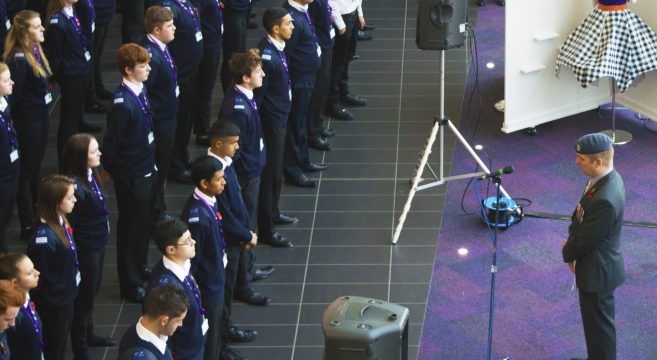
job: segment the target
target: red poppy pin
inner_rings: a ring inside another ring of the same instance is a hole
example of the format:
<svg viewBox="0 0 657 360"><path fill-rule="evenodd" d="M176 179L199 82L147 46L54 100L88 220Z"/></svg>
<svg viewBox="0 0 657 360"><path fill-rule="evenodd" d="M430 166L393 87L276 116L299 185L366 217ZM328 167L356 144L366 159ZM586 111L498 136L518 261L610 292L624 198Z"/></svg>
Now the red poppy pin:
<svg viewBox="0 0 657 360"><path fill-rule="evenodd" d="M592 189L589 189L586 193L587 198L590 199L592 198L594 191L595 193L595 188L590 188Z"/></svg>
<svg viewBox="0 0 657 360"><path fill-rule="evenodd" d="M73 229L72 227L67 225L66 229L69 235L73 235Z"/></svg>
<svg viewBox="0 0 657 360"><path fill-rule="evenodd" d="M218 210L216 213L217 218L221 221L222 221L222 216L220 212Z"/></svg>

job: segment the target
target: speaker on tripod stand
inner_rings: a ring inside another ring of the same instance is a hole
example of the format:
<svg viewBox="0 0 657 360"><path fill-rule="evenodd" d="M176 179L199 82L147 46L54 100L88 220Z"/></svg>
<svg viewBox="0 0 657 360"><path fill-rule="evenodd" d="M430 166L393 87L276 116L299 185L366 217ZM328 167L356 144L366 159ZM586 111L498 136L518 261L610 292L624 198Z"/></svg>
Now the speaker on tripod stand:
<svg viewBox="0 0 657 360"><path fill-rule="evenodd" d="M421 0L418 9L416 36L416 43L419 49L426 50L446 50L464 45L466 36L467 8L467 0Z"/></svg>

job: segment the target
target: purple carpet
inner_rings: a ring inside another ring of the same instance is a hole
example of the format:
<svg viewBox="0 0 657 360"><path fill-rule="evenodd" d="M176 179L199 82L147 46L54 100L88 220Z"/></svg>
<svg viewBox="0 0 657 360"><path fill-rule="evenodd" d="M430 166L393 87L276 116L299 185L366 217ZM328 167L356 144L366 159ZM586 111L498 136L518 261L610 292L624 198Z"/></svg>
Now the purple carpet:
<svg viewBox="0 0 657 360"><path fill-rule="evenodd" d="M571 290L573 277L561 258L560 247L567 234L568 222L527 217L522 222L499 234L497 279L495 295L493 358L498 359L508 356L512 359L566 359L587 356L576 290ZM581 135L610 128L610 111L591 111L538 126L538 136L530 136L522 132L507 134L501 132L503 117L492 105L503 97L503 70L504 8L489 4L480 10L476 29L480 66L479 81L484 105L475 137L492 160L491 170L514 164L516 173L505 176L503 186L513 198L528 198L534 203L525 210L567 215L571 213L587 181L575 165L574 144ZM466 191L465 206L473 214L465 214L459 205L467 181L448 183L444 212L418 356L422 360L447 359L482 359L486 357L489 314L490 274L492 247L487 231L477 214L477 199L472 186ZM657 359L657 228L624 226L622 244L627 276L626 282L615 291L618 359ZM618 126L634 134L634 142L616 148L616 168L624 178L627 194L626 221L657 222L657 135L646 130L630 111L620 111L617 118ZM461 119L462 133L469 138L478 112L478 100L468 109L467 99L475 80L471 70L463 113L470 117ZM452 174L474 172L476 163L458 143L453 158ZM492 189L486 194L485 183L481 182L481 197L494 196ZM466 256L457 255L457 249L463 247L470 251ZM497 63L492 71L483 66L490 61Z"/></svg>

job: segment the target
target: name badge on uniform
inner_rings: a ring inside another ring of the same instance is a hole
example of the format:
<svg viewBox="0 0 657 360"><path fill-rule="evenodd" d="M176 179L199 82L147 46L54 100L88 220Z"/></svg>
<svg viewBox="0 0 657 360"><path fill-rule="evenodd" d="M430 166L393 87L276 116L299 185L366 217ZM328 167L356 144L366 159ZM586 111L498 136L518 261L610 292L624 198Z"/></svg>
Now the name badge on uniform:
<svg viewBox="0 0 657 360"><path fill-rule="evenodd" d="M8 19L7 18L5 25L7 30L9 30L11 26L10 20Z"/></svg>
<svg viewBox="0 0 657 360"><path fill-rule="evenodd" d="M224 32L224 26L222 22L221 29L221 34L225 33Z"/></svg>
<svg viewBox="0 0 657 360"><path fill-rule="evenodd" d="M91 56L89 51L87 50L86 50L84 55L86 60L86 61L90 61L91 60Z"/></svg>
<svg viewBox="0 0 657 360"><path fill-rule="evenodd" d="M226 268L228 261L227 256L228 255L224 253L223 258L223 264L224 268Z"/></svg>
<svg viewBox="0 0 657 360"><path fill-rule="evenodd" d="M321 57L322 51L320 46L318 44L317 47L317 53L318 57Z"/></svg>
<svg viewBox="0 0 657 360"><path fill-rule="evenodd" d="M44 97L45 103L46 104L50 104L48 103L52 102L52 94L49 92L47 92Z"/></svg>
<svg viewBox="0 0 657 360"><path fill-rule="evenodd" d="M197 31L195 37L196 35L196 41L199 42L203 39L203 36L201 31Z"/></svg>
<svg viewBox="0 0 657 360"><path fill-rule="evenodd" d="M78 270L77 272L76 277L76 286L80 286L79 285L81 281L81 274Z"/></svg>
<svg viewBox="0 0 657 360"><path fill-rule="evenodd" d="M330 37L331 39L335 37L336 33L335 34L335 29L333 28L331 28L330 33L329 31Z"/></svg>
<svg viewBox="0 0 657 360"><path fill-rule="evenodd" d="M289 96L290 102L292 99L292 91L293 90L289 89Z"/></svg>
<svg viewBox="0 0 657 360"><path fill-rule="evenodd" d="M260 150L261 152L264 148L264 142L262 138L260 140Z"/></svg>
<svg viewBox="0 0 657 360"><path fill-rule="evenodd" d="M10 162L12 163L16 161L19 157L18 150L13 150L10 154Z"/></svg>
<svg viewBox="0 0 657 360"><path fill-rule="evenodd" d="M96 28L95 22L92 22L91 25L91 32L93 33L95 32L95 28Z"/></svg>
<svg viewBox="0 0 657 360"><path fill-rule="evenodd" d="M180 93L179 85L176 85L175 92L176 98L178 98Z"/></svg>
<svg viewBox="0 0 657 360"><path fill-rule="evenodd" d="M201 327L202 331L202 333L204 336L207 332L209 328L208 319L204 317L203 318L203 322Z"/></svg>
<svg viewBox="0 0 657 360"><path fill-rule="evenodd" d="M271 60L271 55L269 54L263 54L261 57L262 60L266 60L267 61Z"/></svg>
<svg viewBox="0 0 657 360"><path fill-rule="evenodd" d="M35 239L35 243L38 244L47 244L48 242L48 241L47 237L43 236L45 237L36 237Z"/></svg>
<svg viewBox="0 0 657 360"><path fill-rule="evenodd" d="M154 135L152 131L150 133L149 131L148 138L148 143L151 144L153 143L154 139Z"/></svg>

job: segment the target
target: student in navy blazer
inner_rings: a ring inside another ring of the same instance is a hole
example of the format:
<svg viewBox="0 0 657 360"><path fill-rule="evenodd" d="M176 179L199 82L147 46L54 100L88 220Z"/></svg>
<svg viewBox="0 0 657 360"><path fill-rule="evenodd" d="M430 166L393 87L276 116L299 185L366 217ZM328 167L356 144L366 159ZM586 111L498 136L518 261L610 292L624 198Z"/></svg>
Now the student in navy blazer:
<svg viewBox="0 0 657 360"><path fill-rule="evenodd" d="M84 123L84 110L86 91L86 78L90 68L91 55L89 51L90 44L82 30L81 25L73 6L77 0L50 0L48 8L47 24L45 42L45 47L48 58L52 67L53 75L60 87L61 99L60 120L57 139L58 160L61 168L62 152L65 144L69 137L77 132L79 125Z"/></svg>
<svg viewBox="0 0 657 360"><path fill-rule="evenodd" d="M140 44L149 52L151 70L148 77L144 84L148 92L153 114L153 127L155 138L155 161L158 169L158 173L153 196L153 218L158 220L164 217L166 210L166 204L164 198L164 190L170 167L175 138L177 123L177 114L179 106L179 89L177 79L177 69L167 45L174 39L176 27L173 22L173 14L170 9L158 6L153 6L147 9L144 21L145 27L148 33Z"/></svg>
<svg viewBox="0 0 657 360"><path fill-rule="evenodd" d="M73 304L78 291L78 286L81 279L79 271L79 261L76 244L73 238L73 230L69 225L66 216L71 213L76 201L74 194L74 181L69 177L62 175L49 175L42 180L37 201L37 212L42 222L36 227L32 240L28 243L27 254L33 262L35 267L41 273L38 286L30 292L43 321L42 325L44 346L43 350L45 359L63 359L73 315Z"/></svg>
<svg viewBox="0 0 657 360"><path fill-rule="evenodd" d="M7 339L7 330L14 325L16 316L18 315L21 306L25 300L25 294L16 289L10 281L4 280L0 280L0 360L10 360L11 353Z"/></svg>
<svg viewBox="0 0 657 360"><path fill-rule="evenodd" d="M4 53L5 39L9 30L11 26L11 18L10 18L4 1L0 1L0 53Z"/></svg>
<svg viewBox="0 0 657 360"><path fill-rule="evenodd" d="M7 37L7 47L3 55L11 71L14 82L13 92L10 101L12 118L17 120L15 124L19 148L21 165L19 171L17 195L17 206L21 229L21 238L27 240L31 237L33 229L37 221L34 209L34 204L41 179L41 166L47 143L49 124L48 106L52 99L52 94L48 91L49 79L52 74L49 63L40 45L44 40L44 31L39 14L29 10L19 12L14 18L14 22Z"/></svg>
<svg viewBox="0 0 657 360"><path fill-rule="evenodd" d="M91 134L79 133L70 137L64 150L63 173L71 177L75 182L75 195L77 202L73 211L69 216L69 220L76 232L81 276L82 278L74 306L74 313L71 333L72 347L75 357L81 359L88 358L88 342L112 344L113 341L94 335L93 328L92 313L96 296L100 288L105 260L105 251L109 236L109 219L108 202L102 181L97 170L100 164L101 154L97 140Z"/></svg>
<svg viewBox="0 0 657 360"><path fill-rule="evenodd" d="M224 38L222 43L223 51L223 57L220 75L222 87L224 94L232 84L233 80L229 66L230 60L234 53L244 52L246 48L248 16L248 12L251 0L225 0L221 2L224 4L223 12L224 18Z"/></svg>
<svg viewBox="0 0 657 360"><path fill-rule="evenodd" d="M104 50L110 24L116 10L116 0L93 0L95 12L95 27L92 51L92 55L95 59L91 70L92 75L88 90L91 97L105 100L112 98L113 93L105 88L104 82L102 76L102 57Z"/></svg>
<svg viewBox="0 0 657 360"><path fill-rule="evenodd" d="M177 218L168 218L155 225L152 236L156 245L163 255L161 260L154 266L152 275L147 288L147 295L152 289L166 285L173 285L184 291L189 304L187 314L182 325L168 340L168 344L173 354L174 358L190 360L202 360L207 332L209 328L208 321L205 315L205 309L201 297L200 289L194 277L190 271L191 267L191 259L196 256L195 242L186 224Z"/></svg>
<svg viewBox="0 0 657 360"><path fill-rule="evenodd" d="M43 352L42 320L37 311L34 302L30 299L29 291L33 289L37 286L39 279L40 272L34 268L34 264L26 254L13 252L0 256L0 279L11 281L15 289L25 294L26 300L22 305L15 320L14 326L7 331L7 336L13 359L30 360L43 360Z"/></svg>
<svg viewBox="0 0 657 360"><path fill-rule="evenodd" d="M0 252L7 252L8 248L6 237L6 228L8 227L13 211L14 203L16 196L16 186L18 178L19 168L19 151L17 137L12 121L8 103L5 97L11 94L13 85L9 68L5 63L0 62L0 193L3 197L0 201Z"/></svg>
<svg viewBox="0 0 657 360"><path fill-rule="evenodd" d="M188 311L189 304L185 292L175 285L164 285L153 289L144 300L143 315L136 324L128 327L124 334L119 346L119 360L173 360L171 349L167 345L167 341L183 323Z"/></svg>
<svg viewBox="0 0 657 360"><path fill-rule="evenodd" d="M87 93L85 99L85 111L91 113L107 113L107 108L104 104L99 102L95 89L94 80L94 75L95 63L100 60L95 50L97 19L96 7L92 0L77 0L74 6L75 11L79 17L82 33L86 39L88 44L87 48L91 56L89 71L87 72L86 87ZM80 131L92 132L101 130L100 126L88 124L78 124ZM106 97L108 100L110 97Z"/></svg>
<svg viewBox="0 0 657 360"><path fill-rule="evenodd" d="M151 229L151 220L150 213L154 180L156 173L154 157L154 139L152 113L146 90L143 83L148 77L150 69L149 64L150 57L145 49L135 44L122 44L117 53L117 67L123 75L123 82L115 92L114 103L107 116L107 130L103 144L103 165L113 178L115 187L118 210L117 233L117 266L121 296L130 300L140 302L144 295L142 274L146 272L149 236Z"/></svg>

